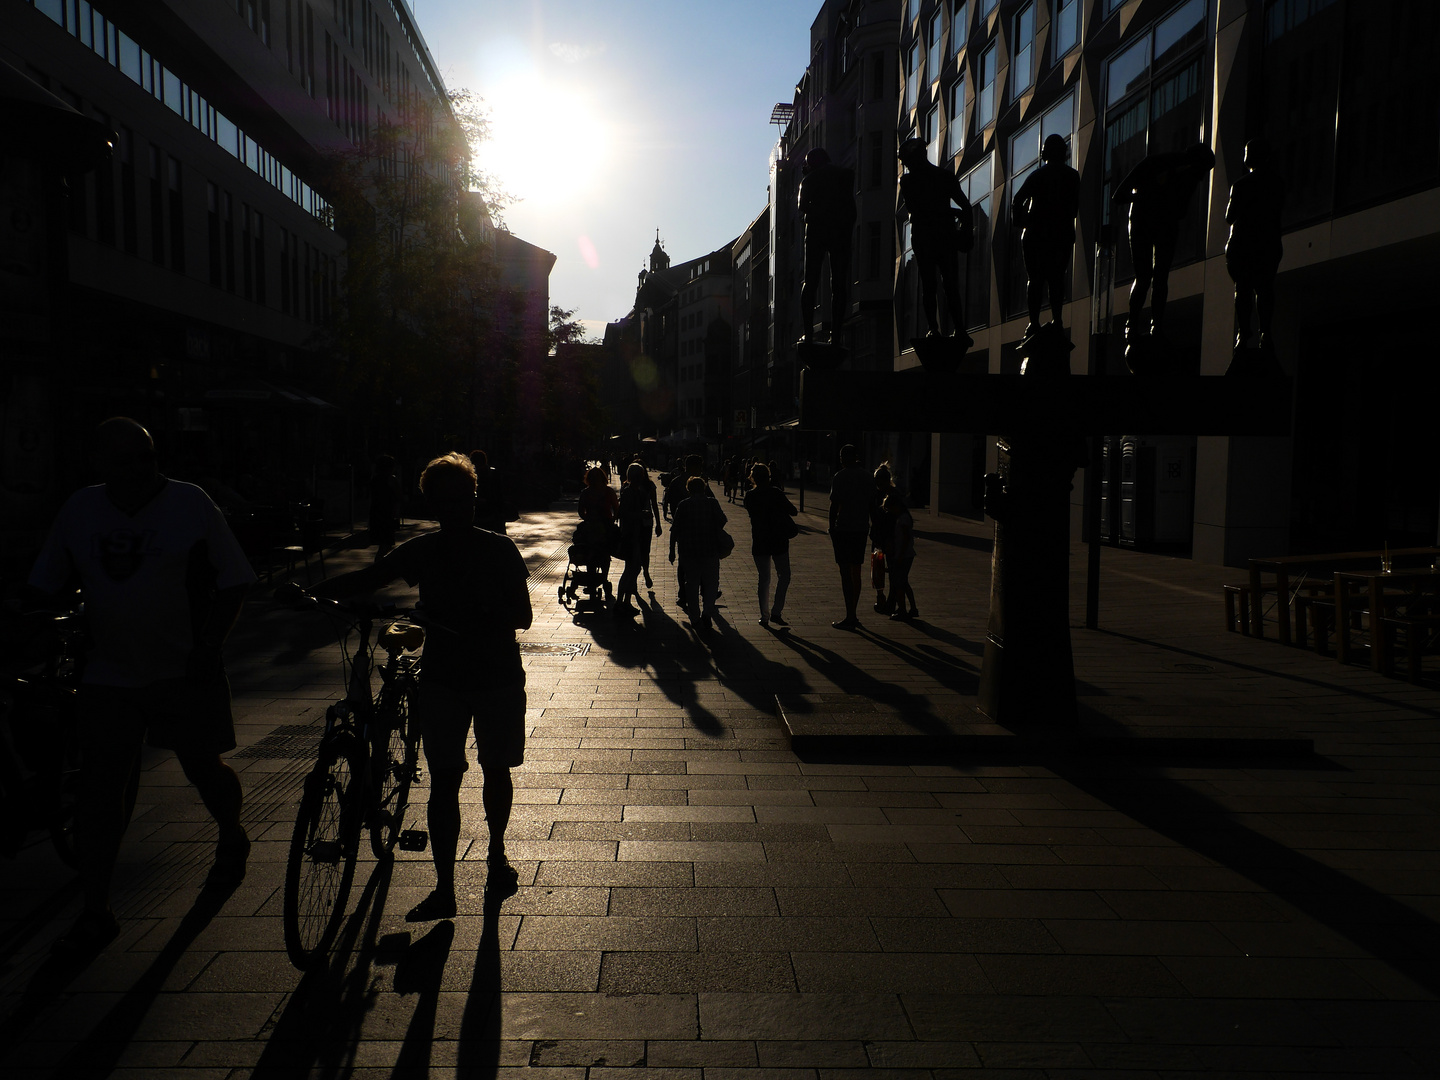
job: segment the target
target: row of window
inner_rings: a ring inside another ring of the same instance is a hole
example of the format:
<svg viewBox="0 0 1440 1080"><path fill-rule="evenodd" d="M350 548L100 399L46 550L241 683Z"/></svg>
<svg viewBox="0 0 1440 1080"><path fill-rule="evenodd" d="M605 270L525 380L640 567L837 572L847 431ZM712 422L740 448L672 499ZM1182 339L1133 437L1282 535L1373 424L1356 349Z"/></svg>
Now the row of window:
<svg viewBox="0 0 1440 1080"><path fill-rule="evenodd" d="M183 163L154 144L142 145L127 126L118 127L116 158L92 171L70 199L70 226L75 232L141 258L141 206L148 204L148 256L154 264L182 274L187 273L187 220ZM262 305L268 304L265 247L266 225L263 213L243 201L237 213L231 193L207 181L209 283ZM319 324L328 314L335 283L336 261L282 226L280 264L280 311ZM77 110L84 104L73 92L61 87L61 92Z"/></svg>
<svg viewBox="0 0 1440 1080"><path fill-rule="evenodd" d="M939 80L947 55L943 47L947 29L949 33L948 57L961 58L969 36L971 3L967 0L951 0L937 5L922 33L916 35L907 54L904 110L907 114L918 102L921 82ZM1010 93L1013 97L1033 87L1037 75L1039 54L1036 48L1038 9L1045 0L1032 0L1014 14L1011 21ZM1052 63L1056 63L1081 43L1081 0L1055 0L1050 36ZM976 126L978 131L994 121L999 42L994 40L981 52L975 79L979 88ZM994 8L994 0L980 0L982 20Z"/></svg>
<svg viewBox="0 0 1440 1080"><path fill-rule="evenodd" d="M331 206L301 179L159 61L85 0L29 0L33 7L63 29L231 155L327 225L333 225Z"/></svg>

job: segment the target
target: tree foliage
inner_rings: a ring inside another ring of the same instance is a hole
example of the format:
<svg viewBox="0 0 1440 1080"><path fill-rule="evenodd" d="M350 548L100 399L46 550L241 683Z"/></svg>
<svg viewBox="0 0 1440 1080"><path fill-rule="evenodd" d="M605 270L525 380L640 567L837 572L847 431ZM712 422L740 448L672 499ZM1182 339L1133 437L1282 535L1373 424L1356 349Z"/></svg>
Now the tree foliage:
<svg viewBox="0 0 1440 1080"><path fill-rule="evenodd" d="M368 140L330 161L330 188L337 226L347 243L345 270L336 310L326 334L333 386L366 453L402 450L407 443L418 453L474 441L482 418L504 412L503 396L514 389L513 356L497 328L502 306L515 304L500 283L492 248L498 210L509 200L473 165L472 146L488 132L481 101L464 90L439 103L413 99L397 118L379 125Z"/></svg>

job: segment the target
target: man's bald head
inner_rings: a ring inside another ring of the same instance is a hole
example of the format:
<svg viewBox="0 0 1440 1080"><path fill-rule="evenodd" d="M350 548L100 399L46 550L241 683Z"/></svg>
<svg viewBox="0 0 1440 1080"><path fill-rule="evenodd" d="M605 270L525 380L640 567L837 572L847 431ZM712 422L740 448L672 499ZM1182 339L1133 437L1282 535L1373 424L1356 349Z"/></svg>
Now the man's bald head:
<svg viewBox="0 0 1440 1080"><path fill-rule="evenodd" d="M147 429L137 421L127 417L117 416L100 423L96 431L96 451L103 455L145 455L154 456L155 450L153 439Z"/></svg>
<svg viewBox="0 0 1440 1080"><path fill-rule="evenodd" d="M127 489L153 486L157 476L155 447L151 435L143 425L129 417L114 417L102 423L96 430L95 443L96 467L103 481L112 487L119 486Z"/></svg>

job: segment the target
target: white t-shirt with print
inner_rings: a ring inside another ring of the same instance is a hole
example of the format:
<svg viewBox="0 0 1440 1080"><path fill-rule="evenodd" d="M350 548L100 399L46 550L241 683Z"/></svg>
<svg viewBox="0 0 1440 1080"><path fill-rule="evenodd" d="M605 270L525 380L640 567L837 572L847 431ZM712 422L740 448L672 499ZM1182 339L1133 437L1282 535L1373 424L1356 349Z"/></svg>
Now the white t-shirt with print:
<svg viewBox="0 0 1440 1080"><path fill-rule="evenodd" d="M192 646L192 589L196 580L211 582L216 590L248 585L256 576L218 508L200 487L168 478L160 491L134 514L127 514L111 503L102 484L79 490L63 505L30 575L30 584L47 593L59 592L76 573L81 581L93 645L87 657L84 682L99 685L137 687L183 675Z"/></svg>

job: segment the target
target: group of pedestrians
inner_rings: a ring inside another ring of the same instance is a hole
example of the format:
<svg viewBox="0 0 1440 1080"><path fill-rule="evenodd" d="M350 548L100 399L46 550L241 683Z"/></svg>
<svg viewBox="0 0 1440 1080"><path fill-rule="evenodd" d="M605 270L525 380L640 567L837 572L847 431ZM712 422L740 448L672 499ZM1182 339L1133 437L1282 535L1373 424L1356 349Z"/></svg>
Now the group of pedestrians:
<svg viewBox="0 0 1440 1080"><path fill-rule="evenodd" d="M78 919L53 947L69 955L95 954L120 930L108 898L145 743L172 750L219 828L208 888L233 889L244 878L251 843L241 822L242 784L221 756L237 746L221 652L255 575L220 512L202 489L163 476L150 434L134 420L116 417L99 427L94 460L102 482L77 493L63 507L29 578L34 596L50 604L73 583L82 586L92 635L79 699L83 773L76 828L84 903ZM407 914L414 922L450 918L456 913L454 870L461 828L459 794L468 765L466 748L473 726L489 840L487 888L509 896L517 886L503 843L514 797L510 770L524 762L525 673L514 634L532 623L526 567L515 545L487 513L488 529L478 527L484 460L451 452L428 463L418 487L440 528L396 546L386 521L376 533L382 550L372 565L313 586L315 596L338 598L368 593L398 579L418 588L431 625L414 708L430 776L429 821L436 888ZM884 552L890 566L891 592L876 603L898 618L916 614L907 574L914 557L913 521L886 467L866 475L853 446L845 446L831 492L830 531L847 607L841 629L854 629L867 539ZM682 605L698 631L713 630L721 560L733 549L725 513L704 475L702 458L691 455L666 487L665 507ZM590 470L580 504L582 527L606 534L618 523L626 565L617 600L632 612L640 575L653 587L649 563L652 538L662 535L660 500L642 460L628 464L618 497L600 468ZM787 627L784 609L791 578L789 543L798 533L797 509L773 482L769 465L751 462L743 504L750 521L760 626ZM399 495L392 461L377 467L382 514L394 514Z"/></svg>

